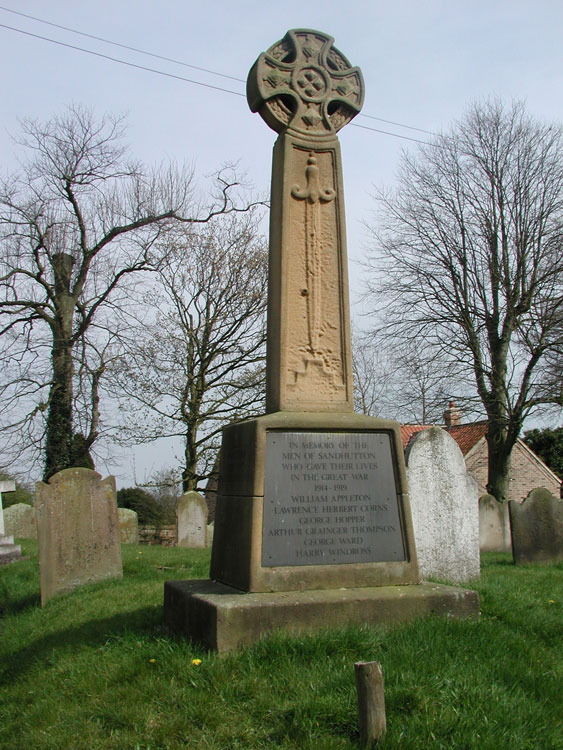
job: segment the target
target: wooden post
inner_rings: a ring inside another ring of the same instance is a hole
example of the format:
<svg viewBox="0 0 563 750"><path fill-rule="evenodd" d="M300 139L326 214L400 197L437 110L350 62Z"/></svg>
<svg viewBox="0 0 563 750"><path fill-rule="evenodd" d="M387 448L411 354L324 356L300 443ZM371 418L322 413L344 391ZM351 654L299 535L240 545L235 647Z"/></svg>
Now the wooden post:
<svg viewBox="0 0 563 750"><path fill-rule="evenodd" d="M354 664L355 672L359 718L360 740L361 748L372 748L376 740L386 732L386 723L383 678L381 664L377 662L359 662Z"/></svg>

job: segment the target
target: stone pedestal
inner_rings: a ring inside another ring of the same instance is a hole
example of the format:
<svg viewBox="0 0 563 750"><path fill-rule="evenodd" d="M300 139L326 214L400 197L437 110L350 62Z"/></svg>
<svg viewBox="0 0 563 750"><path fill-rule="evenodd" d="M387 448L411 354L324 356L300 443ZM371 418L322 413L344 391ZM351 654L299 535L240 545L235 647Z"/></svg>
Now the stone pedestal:
<svg viewBox="0 0 563 750"><path fill-rule="evenodd" d="M224 429L213 547L210 578L244 591L263 592L418 583L418 573L399 428L396 423L349 413L277 412Z"/></svg>
<svg viewBox="0 0 563 750"><path fill-rule="evenodd" d="M221 652L248 645L276 629L298 634L332 626L392 622L435 614L459 617L478 617L480 600L474 591L420 582L398 423L352 414L277 412L224 429L210 581L170 581L165 584L164 621L169 629Z"/></svg>
<svg viewBox="0 0 563 750"><path fill-rule="evenodd" d="M210 650L226 652L248 645L277 630L292 634L310 633L332 627L341 627L349 625L377 625L433 615L463 617L477 617L479 612L478 592L431 583L408 586L389 586L279 592L275 593L243 593L225 585L209 580L187 581L170 581L165 584L164 602L165 624L172 632L200 643Z"/></svg>

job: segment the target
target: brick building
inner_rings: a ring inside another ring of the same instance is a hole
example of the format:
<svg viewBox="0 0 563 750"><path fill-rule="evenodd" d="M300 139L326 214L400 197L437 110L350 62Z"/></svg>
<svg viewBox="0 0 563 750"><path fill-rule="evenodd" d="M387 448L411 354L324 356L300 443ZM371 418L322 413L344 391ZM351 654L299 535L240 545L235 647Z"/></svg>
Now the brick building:
<svg viewBox="0 0 563 750"><path fill-rule="evenodd" d="M444 414L444 423L442 427L456 440L463 454L468 472L478 484L480 495L486 494L486 488L488 469L488 446L486 440L487 422L483 421L466 424L461 424L461 413L452 400ZM509 499L521 502L525 499L531 490L537 487L543 487L549 490L555 497L560 498L562 480L543 463L539 457L519 438L512 451L511 464L511 481ZM400 428L405 449L413 435L422 430L428 429L431 425L404 425Z"/></svg>

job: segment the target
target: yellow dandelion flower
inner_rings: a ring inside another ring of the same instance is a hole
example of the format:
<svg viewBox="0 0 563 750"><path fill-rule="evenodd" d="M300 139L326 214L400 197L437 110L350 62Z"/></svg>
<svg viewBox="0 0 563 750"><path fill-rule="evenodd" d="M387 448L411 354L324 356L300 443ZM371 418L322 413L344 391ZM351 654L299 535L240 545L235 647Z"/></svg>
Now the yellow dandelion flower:
<svg viewBox="0 0 563 750"><path fill-rule="evenodd" d="M551 604L556 602L553 600L549 600L550 605Z"/></svg>
<svg viewBox="0 0 563 750"><path fill-rule="evenodd" d="M195 658L196 659L192 659L192 665L198 666L199 665L203 662L202 661L201 659Z"/></svg>
<svg viewBox="0 0 563 750"><path fill-rule="evenodd" d="M149 663L156 663L156 659L155 658L151 658L150 660L149 658Z"/></svg>

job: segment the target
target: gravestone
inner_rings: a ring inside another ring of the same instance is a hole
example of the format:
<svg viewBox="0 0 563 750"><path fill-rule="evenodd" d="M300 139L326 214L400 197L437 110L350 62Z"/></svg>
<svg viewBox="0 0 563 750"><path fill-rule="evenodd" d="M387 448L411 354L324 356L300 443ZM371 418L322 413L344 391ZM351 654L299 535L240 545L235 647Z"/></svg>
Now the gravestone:
<svg viewBox="0 0 563 750"><path fill-rule="evenodd" d="M14 480L0 480L0 565L9 563L21 558L21 545L15 545L13 535L7 535L5 531L4 514L2 502L2 494L14 492L16 488Z"/></svg>
<svg viewBox="0 0 563 750"><path fill-rule="evenodd" d="M10 492L14 492L16 489L15 481L11 480L0 480L0 536L5 536L5 531L4 514L2 500L2 495Z"/></svg>
<svg viewBox="0 0 563 750"><path fill-rule="evenodd" d="M555 562L563 559L563 501L556 499L546 488L538 488L531 491L522 504L513 501L509 501L509 510L512 535L512 545L514 563L541 562Z"/></svg>
<svg viewBox="0 0 563 750"><path fill-rule="evenodd" d="M119 527L116 499L115 478L110 476L103 480L97 472L84 468L70 468L53 475L48 483L38 482L36 486L36 510L40 575L41 600L42 606L54 595L69 591L84 584L122 576L122 566Z"/></svg>
<svg viewBox="0 0 563 750"><path fill-rule="evenodd" d="M137 544L139 541L138 526L138 514L133 510L125 508L118 508L118 520L119 524L120 540L122 544Z"/></svg>
<svg viewBox="0 0 563 750"><path fill-rule="evenodd" d="M207 545L207 519L208 513L206 501L200 494L194 491L184 492L177 501L175 510L176 516L176 534L177 546L181 547L198 548L205 548Z"/></svg>
<svg viewBox="0 0 563 750"><path fill-rule="evenodd" d="M274 629L301 632L338 624L386 622L434 612L473 616L478 610L477 594L438 586L418 585L419 579L399 424L354 414L343 186L338 131L360 111L365 93L362 74L334 47L332 37L314 30L296 29L261 54L248 75L247 90L248 106L279 134L274 148L271 193L265 415L226 427L223 432L210 577L210 581L170 581L165 584L164 620L169 628L222 652L252 642Z"/></svg>
<svg viewBox="0 0 563 750"><path fill-rule="evenodd" d="M4 511L4 520L6 533L17 538L24 538L37 539L37 532L34 507L25 503L18 503L11 506Z"/></svg>
<svg viewBox="0 0 563 750"><path fill-rule="evenodd" d="M423 578L439 578L459 583L480 577L478 486L474 479L467 473L464 458L455 440L446 432L437 426L417 433L407 448L407 473L416 547L420 573Z"/></svg>
<svg viewBox="0 0 563 750"><path fill-rule="evenodd" d="M212 546L213 542L214 534L214 523L208 523L207 526L207 546Z"/></svg>
<svg viewBox="0 0 563 750"><path fill-rule="evenodd" d="M480 552L507 552L511 550L511 537L508 507L508 503L504 502L502 503L498 502L494 496L486 494L479 498L479 520Z"/></svg>

